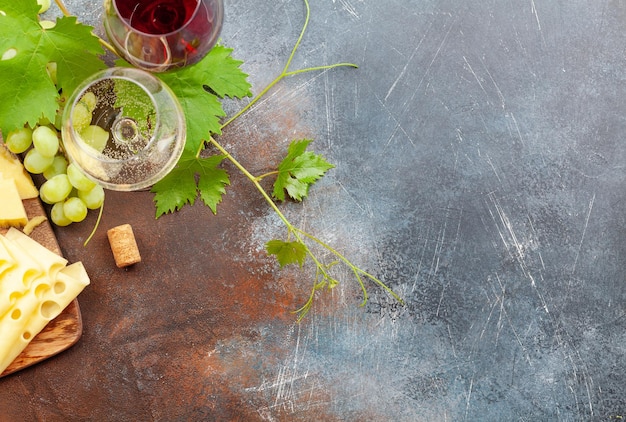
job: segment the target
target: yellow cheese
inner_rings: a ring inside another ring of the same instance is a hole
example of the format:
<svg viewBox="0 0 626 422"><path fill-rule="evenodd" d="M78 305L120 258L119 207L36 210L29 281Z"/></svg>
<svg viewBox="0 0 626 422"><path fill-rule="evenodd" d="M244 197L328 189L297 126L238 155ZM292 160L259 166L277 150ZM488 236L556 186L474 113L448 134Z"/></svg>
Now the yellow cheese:
<svg viewBox="0 0 626 422"><path fill-rule="evenodd" d="M27 173L19 159L7 149L3 142L0 141L0 179L14 179L21 199L28 199L38 197L38 190L34 185L32 179L28 173Z"/></svg>
<svg viewBox="0 0 626 422"><path fill-rule="evenodd" d="M0 277L7 271L14 267L16 265L15 261L12 256L2 242L0 240ZM2 286L0 283L0 287Z"/></svg>
<svg viewBox="0 0 626 422"><path fill-rule="evenodd" d="M26 225L28 221L27 215L24 207L14 179L0 179L0 201L2 205L0 208L0 227L22 227Z"/></svg>
<svg viewBox="0 0 626 422"><path fill-rule="evenodd" d="M5 235L5 239L7 239L15 244L19 245L21 250L26 252L35 263L35 264L30 265L47 273L47 276L54 279L56 276L57 272L66 267L68 261L64 258L46 248L30 237L17 230L9 230Z"/></svg>
<svg viewBox="0 0 626 422"><path fill-rule="evenodd" d="M41 224L47 220L47 217L42 215L38 215L29 219L28 223L24 226L22 230L24 234L29 235Z"/></svg>
<svg viewBox="0 0 626 422"><path fill-rule="evenodd" d="M38 305L38 300L34 292L27 292L25 295L20 297L19 304L17 302L13 307L0 321L0 335L7 339L7 343L0 346L0 368L3 372L28 344L34 335L25 329L31 317L36 314Z"/></svg>
<svg viewBox="0 0 626 422"><path fill-rule="evenodd" d="M5 270L0 273L0 308L4 307L5 311L0 314L0 374L27 347L30 342L50 321L58 316L78 295L90 282L88 276L81 262L68 265L66 260L50 251L15 228L11 228L5 236L0 235L0 262L6 262Z"/></svg>
<svg viewBox="0 0 626 422"><path fill-rule="evenodd" d="M42 279L38 285L33 285L27 295L20 299L18 317L26 315L22 318L14 320L11 312L6 318L9 322L6 333L15 340L12 346L7 348L8 352L2 358L2 346L0 346L0 368L8 366L28 345L33 338L51 321L58 316L83 289L90 281L81 263L75 263L66 267L58 273L52 285L48 284ZM0 331L2 328L2 320L0 320Z"/></svg>

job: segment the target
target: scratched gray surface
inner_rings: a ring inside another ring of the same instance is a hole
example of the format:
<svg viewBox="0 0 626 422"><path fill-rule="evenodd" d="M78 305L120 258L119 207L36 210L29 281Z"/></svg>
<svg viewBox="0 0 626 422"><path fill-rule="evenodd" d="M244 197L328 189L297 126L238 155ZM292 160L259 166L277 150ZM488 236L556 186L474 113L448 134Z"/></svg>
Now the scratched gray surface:
<svg viewBox="0 0 626 422"><path fill-rule="evenodd" d="M626 285L625 276L626 235L624 73L626 53L626 1L414 1L312 0L310 29L291 68L347 61L359 64L359 70L340 69L286 79L224 141L254 167L254 146L244 135L254 130L271 137L277 110L292 117L292 133L315 137L315 148L337 166L313 189L305 204L286 208L288 215L382 278L407 300L403 308L372 285L368 305L359 309L359 289L347 279L300 325L265 324L256 328L264 335L256 344L225 337L210 354L261 357L279 347L279 357L258 365L257 384L233 383L232 387L262 420L313 420L320 410L343 420L447 421L468 420L619 420L626 416ZM222 42L234 48L257 92L280 71L305 16L301 1L228 0ZM254 216L250 247L257 249L268 236L281 232L279 221L269 212ZM98 21L99 10L86 8L83 18ZM286 146L288 133L276 143Z"/></svg>

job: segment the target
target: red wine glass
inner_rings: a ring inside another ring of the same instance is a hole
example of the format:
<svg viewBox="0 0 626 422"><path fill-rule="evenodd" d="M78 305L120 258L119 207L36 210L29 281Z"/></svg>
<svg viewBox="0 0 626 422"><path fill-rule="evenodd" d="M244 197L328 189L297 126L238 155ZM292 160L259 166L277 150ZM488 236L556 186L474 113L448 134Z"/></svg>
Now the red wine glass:
<svg viewBox="0 0 626 422"><path fill-rule="evenodd" d="M216 43L222 26L224 13L223 0L104 0L104 26L109 39L122 57L138 68L154 72L161 72L193 64L202 59Z"/></svg>

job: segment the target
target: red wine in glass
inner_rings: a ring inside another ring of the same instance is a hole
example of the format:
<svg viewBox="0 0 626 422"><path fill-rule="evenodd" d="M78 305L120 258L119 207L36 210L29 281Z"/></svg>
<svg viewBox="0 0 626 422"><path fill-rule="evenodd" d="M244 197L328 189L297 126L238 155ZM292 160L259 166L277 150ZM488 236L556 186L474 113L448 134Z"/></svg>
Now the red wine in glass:
<svg viewBox="0 0 626 422"><path fill-rule="evenodd" d="M104 25L110 40L122 56L137 67L152 71L164 71L193 64L204 57L217 41L223 20L223 0L105 0L105 8Z"/></svg>

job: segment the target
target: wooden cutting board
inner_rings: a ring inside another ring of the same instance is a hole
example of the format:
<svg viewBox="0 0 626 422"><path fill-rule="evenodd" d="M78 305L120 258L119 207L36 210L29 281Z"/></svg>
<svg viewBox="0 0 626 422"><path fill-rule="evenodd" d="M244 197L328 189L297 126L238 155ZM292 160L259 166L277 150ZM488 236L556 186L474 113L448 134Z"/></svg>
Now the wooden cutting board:
<svg viewBox="0 0 626 422"><path fill-rule="evenodd" d="M75 298L58 317L53 320L31 341L27 347L0 375L2 377L20 370L49 358L69 348L81 338L83 326L78 302ZM57 254L62 255L61 251L49 221L46 220L34 229L30 236L41 244ZM45 211L39 199L35 198L23 201L29 219L38 216L46 216ZM5 234L8 229L0 229L0 233Z"/></svg>

